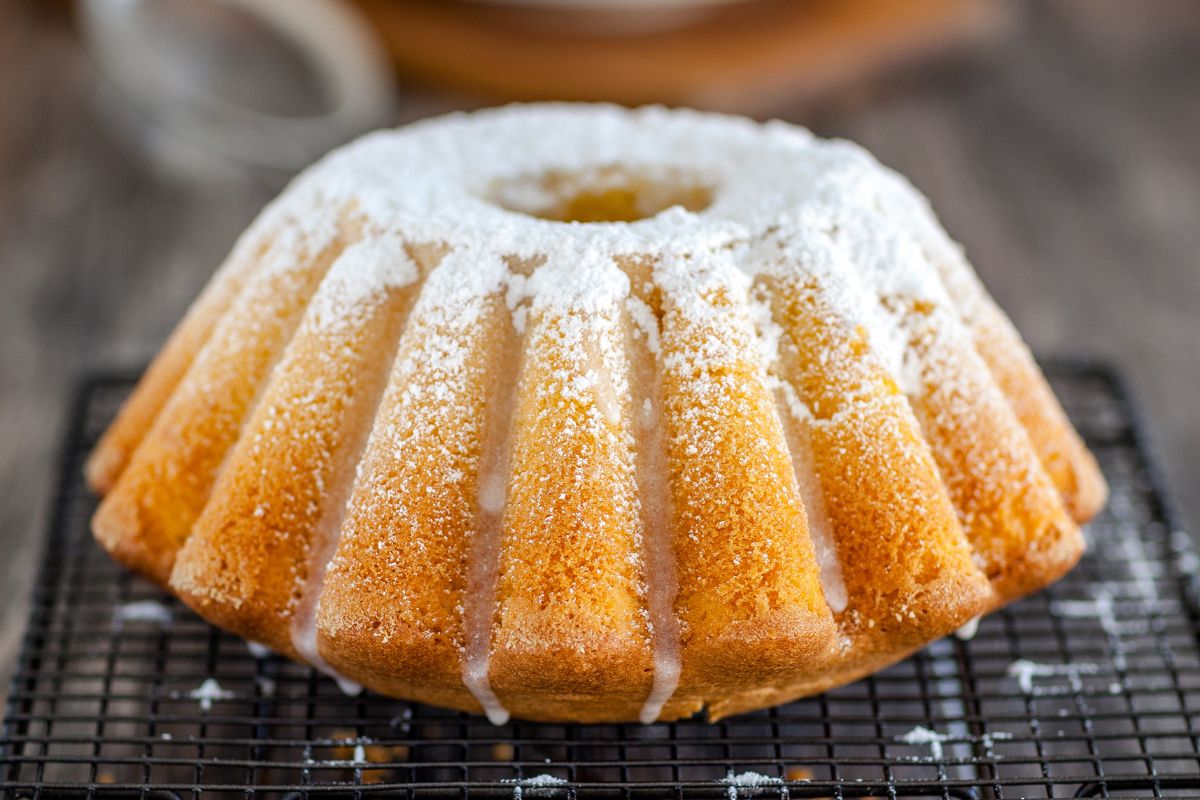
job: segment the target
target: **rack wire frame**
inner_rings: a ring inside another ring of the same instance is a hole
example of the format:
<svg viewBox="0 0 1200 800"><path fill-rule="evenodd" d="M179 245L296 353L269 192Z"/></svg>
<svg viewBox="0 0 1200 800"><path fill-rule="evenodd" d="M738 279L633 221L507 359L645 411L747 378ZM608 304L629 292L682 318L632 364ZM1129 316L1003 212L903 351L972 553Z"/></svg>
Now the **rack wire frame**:
<svg viewBox="0 0 1200 800"><path fill-rule="evenodd" d="M243 641L205 624L178 603L111 562L91 539L87 524L95 503L80 478L83 459L133 384L129 377L94 376L80 386L63 452L50 532L0 737L0 797L277 798L339 797L666 798L932 797L953 798L1200 796L1200 561L1166 501L1129 393L1114 373L1095 364L1054 363L1047 373L1111 483L1112 497L1106 510L1089 528L1089 553L1074 572L1056 585L982 620L973 640L949 637L879 674L817 697L711 724L700 718L669 724L572 726L513 722L497 728L479 717L373 696L347 697L331 680L278 657L251 652Z"/></svg>

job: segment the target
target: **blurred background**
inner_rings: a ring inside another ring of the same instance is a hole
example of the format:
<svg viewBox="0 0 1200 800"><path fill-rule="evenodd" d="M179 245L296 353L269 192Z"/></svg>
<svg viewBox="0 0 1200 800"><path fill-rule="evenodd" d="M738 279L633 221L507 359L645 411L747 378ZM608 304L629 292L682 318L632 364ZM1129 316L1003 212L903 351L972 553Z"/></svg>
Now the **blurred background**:
<svg viewBox="0 0 1200 800"><path fill-rule="evenodd" d="M15 652L48 511L56 455L74 382L91 369L138 369L150 358L252 216L296 171L329 148L371 128L514 99L599 99L691 105L801 122L823 135L854 138L922 188L1038 355L1104 358L1122 368L1146 407L1149 427L1192 532L1200 526L1200 2L1173 0L474 0L0 0L0 548L0 674Z"/></svg>

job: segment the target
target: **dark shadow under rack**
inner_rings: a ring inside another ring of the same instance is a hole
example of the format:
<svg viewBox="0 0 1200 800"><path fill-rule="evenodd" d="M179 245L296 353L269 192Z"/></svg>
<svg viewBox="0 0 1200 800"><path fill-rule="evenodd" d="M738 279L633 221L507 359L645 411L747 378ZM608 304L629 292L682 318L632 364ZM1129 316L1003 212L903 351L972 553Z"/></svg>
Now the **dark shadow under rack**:
<svg viewBox="0 0 1200 800"><path fill-rule="evenodd" d="M126 378L98 377L83 383L65 447L50 536L0 739L0 797L274 798L407 796L533 798L768 797L1200 797L1200 561L1165 503L1128 395L1112 373L1093 365L1058 363L1048 369L1055 388L1101 463L1113 490L1109 507L1089 529L1090 551L1078 568L1057 585L985 619L970 642L948 637L884 673L822 696L712 724L696 719L673 724L578 726L513 723L496 729L483 719L373 696L349 697L312 671L274 657L255 657L239 639L219 631L111 562L92 541L86 527L95 502L80 480L82 460L133 384Z"/></svg>

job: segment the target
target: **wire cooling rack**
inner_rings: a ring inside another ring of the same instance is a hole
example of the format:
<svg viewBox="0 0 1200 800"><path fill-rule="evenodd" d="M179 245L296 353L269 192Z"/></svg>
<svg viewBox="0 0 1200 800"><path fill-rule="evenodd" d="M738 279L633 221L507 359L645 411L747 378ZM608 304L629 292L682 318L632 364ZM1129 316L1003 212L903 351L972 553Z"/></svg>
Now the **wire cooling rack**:
<svg viewBox="0 0 1200 800"><path fill-rule="evenodd" d="M206 625L177 603L112 563L93 543L86 527L95 502L81 482L81 461L132 385L130 380L100 377L82 385L65 449L50 535L0 740L0 797L281 798L387 796L574 800L585 797L933 797L954 798L1200 796L1200 607L1195 579L1200 563L1187 536L1172 523L1125 391L1111 373L1095 366L1058 364L1048 374L1103 467L1113 490L1108 509L1089 529L1090 551L1078 568L1059 584L983 620L974 639L947 638L883 673L821 696L712 724L696 719L672 724L575 726L516 722L494 728L485 719L373 696L347 697L330 681L285 660L252 652L238 639Z"/></svg>

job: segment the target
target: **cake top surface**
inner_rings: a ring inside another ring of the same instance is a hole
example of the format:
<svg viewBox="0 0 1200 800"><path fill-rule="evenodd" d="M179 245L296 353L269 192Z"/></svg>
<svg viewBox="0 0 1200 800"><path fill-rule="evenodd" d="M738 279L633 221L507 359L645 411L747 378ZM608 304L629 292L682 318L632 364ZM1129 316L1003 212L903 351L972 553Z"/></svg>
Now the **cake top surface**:
<svg viewBox="0 0 1200 800"><path fill-rule="evenodd" d="M507 107L470 114L455 114L368 136L328 157L302 179L298 188L317 188L329 199L355 200L367 216L402 228L415 238L485 246L518 255L543 255L555 251L627 253L686 251L717 246L765 228L817 190L822 175L827 181L838 163L847 166L867 155L847 143L813 147L817 140L804 129L780 123L760 125L741 118L651 107L630 111L607 105L534 105ZM661 207L634 221L568 223L539 216L564 194L579 188L600 193L632 183L658 190Z"/></svg>
<svg viewBox="0 0 1200 800"><path fill-rule="evenodd" d="M698 283L744 288L763 271L822 273L829 298L845 310L862 314L860 282L882 293L940 297L941 287L929 259L962 259L921 196L906 181L852 142L819 139L803 128L777 121L760 124L741 117L656 107L629 110L609 105L533 104L449 115L369 135L336 151L305 172L263 215L263 226L283 215L301 227L330 217L322 208L351 209L363 219L368 236L397 236L407 243L438 243L455 255L445 265L464 260L484 264L499 257L527 262L523 274L502 276L512 305L602 308L629 295L629 277L615 259L652 256L661 266L682 258L693 261L687 270L656 269L655 279L668 291L673 278L695 288ZM495 290L495 271L463 269L461 277L478 294ZM376 268L348 285L350 299L396 275Z"/></svg>

